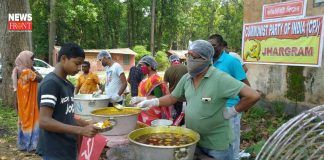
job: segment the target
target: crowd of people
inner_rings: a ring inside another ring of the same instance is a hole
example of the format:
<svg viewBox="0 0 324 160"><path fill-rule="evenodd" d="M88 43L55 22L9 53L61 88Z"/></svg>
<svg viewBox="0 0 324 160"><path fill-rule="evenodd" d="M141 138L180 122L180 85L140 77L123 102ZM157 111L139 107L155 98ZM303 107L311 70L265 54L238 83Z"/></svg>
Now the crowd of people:
<svg viewBox="0 0 324 160"><path fill-rule="evenodd" d="M127 81L130 85L131 105L141 107L142 111L137 120L150 125L154 119L165 119L174 120L184 111L185 117L180 124L197 132L200 136L196 151L216 159L239 159L240 143L240 124L241 112L246 111L258 101L260 96L250 85L246 75L247 70L239 56L227 51L227 44L221 35L213 34L206 40L196 40L189 45L186 57L186 66L176 54L169 57L170 66L162 77L157 73L158 65L154 57L148 55L141 58L139 62L131 68L127 79L122 66L116 62L108 51L102 51L98 53L97 58L105 68L105 83L101 84L98 75L90 70L91 65L85 58L85 53L79 45L72 43L63 44L58 55L58 61L54 70L44 78L32 67L34 55L31 51L22 51L15 60L15 67L12 74L14 92L17 97L15 105L17 109L19 127L17 144L18 150L35 151L45 159L77 159L78 147L78 136L94 137L98 132L98 128L93 125L91 121L86 121L74 115L73 98L75 94L93 94L105 93L110 100L108 107L112 107L114 103L123 104L124 100L124 93L127 87ZM75 86L67 79L67 75L76 75L82 69L82 73L78 78Z"/></svg>

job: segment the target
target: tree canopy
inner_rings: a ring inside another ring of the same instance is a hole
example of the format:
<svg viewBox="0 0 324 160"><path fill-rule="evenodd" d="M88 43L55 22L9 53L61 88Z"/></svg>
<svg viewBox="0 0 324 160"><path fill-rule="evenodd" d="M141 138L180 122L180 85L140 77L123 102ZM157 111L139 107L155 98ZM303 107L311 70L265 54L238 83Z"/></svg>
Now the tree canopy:
<svg viewBox="0 0 324 160"><path fill-rule="evenodd" d="M84 48L113 48L126 47L133 48L138 45L145 46L149 46L150 40L151 4L150 0L67 0L63 1L56 1L55 7L56 25L57 26L55 44L60 45L65 42L72 41L78 43ZM243 0L157 0L156 11L155 42L155 46L156 52L171 49L187 49L189 40L206 39L210 34L217 33L223 35L232 50L239 51L241 46L241 41L243 10ZM48 50L48 34L49 6L48 1L40 0L30 0L30 3L33 15L33 45L34 51L38 56L46 59Z"/></svg>

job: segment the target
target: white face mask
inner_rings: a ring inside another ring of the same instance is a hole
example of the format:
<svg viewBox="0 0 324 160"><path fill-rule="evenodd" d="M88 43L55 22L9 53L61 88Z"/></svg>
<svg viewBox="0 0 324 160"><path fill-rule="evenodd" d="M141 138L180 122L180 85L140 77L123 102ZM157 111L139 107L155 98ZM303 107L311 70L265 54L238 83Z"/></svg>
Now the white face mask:
<svg viewBox="0 0 324 160"><path fill-rule="evenodd" d="M194 77L196 76L206 69L211 63L211 61L209 60L207 60L200 58L193 59L190 55L187 60L187 67L188 73L192 76L190 77Z"/></svg>

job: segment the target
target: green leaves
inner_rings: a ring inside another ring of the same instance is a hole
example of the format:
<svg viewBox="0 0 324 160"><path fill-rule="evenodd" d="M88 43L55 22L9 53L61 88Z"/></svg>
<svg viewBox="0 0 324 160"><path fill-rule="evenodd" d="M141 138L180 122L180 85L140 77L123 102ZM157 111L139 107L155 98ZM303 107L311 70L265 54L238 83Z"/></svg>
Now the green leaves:
<svg viewBox="0 0 324 160"><path fill-rule="evenodd" d="M157 55L154 57L158 64L158 71L165 71L166 69L169 65L167 54L163 51L159 51L155 54ZM153 55L148 51L147 51L145 46L138 45L133 48L133 49L137 54L135 58L136 64L138 63L140 59L146 55Z"/></svg>
<svg viewBox="0 0 324 160"><path fill-rule="evenodd" d="M136 63L138 63L140 59L146 55L150 55L151 53L148 51L147 51L145 46L138 45L134 47L133 50L133 51L137 53L136 57L135 58Z"/></svg>
<svg viewBox="0 0 324 160"><path fill-rule="evenodd" d="M169 65L169 63L168 58L166 53L162 51L158 51L155 57L155 58L158 63L158 70L161 71L165 71Z"/></svg>
<svg viewBox="0 0 324 160"><path fill-rule="evenodd" d="M64 1L56 1L56 9L55 13L57 30L56 31L57 38L56 39L57 45L70 41L78 43L84 48L123 48L127 47L132 48L137 45L149 46L150 42L150 23L151 19L150 14L151 0L129 0L125 1L115 0L66 0ZM206 39L210 35L214 33L218 33L222 35L228 43L231 50L238 51L241 47L241 36L243 21L243 0L238 0L232 1L216 0L158 0L156 12L156 24L155 45L156 51L160 50L177 49L187 49L189 40ZM33 14L33 42L36 54L47 55L48 49L48 31L49 9L48 1L40 0L30 0L31 7Z"/></svg>

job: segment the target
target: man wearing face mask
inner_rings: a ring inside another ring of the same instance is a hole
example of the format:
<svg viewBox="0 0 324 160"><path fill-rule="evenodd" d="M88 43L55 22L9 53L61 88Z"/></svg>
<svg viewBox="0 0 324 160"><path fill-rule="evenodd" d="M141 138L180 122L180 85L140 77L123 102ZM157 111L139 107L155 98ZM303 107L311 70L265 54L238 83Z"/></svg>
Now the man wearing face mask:
<svg viewBox="0 0 324 160"><path fill-rule="evenodd" d="M229 121L230 118L238 113L246 110L258 101L260 97L258 93L243 83L233 78L227 74L213 67L212 63L214 52L214 48L208 41L202 40L196 40L189 46L188 53L187 64L188 74L183 76L171 94L158 98L146 100L140 102L133 98L131 102L136 104L144 109L150 108L152 106L162 106L174 104L179 99L185 98L187 101L187 107L185 111L185 117L186 127L192 129L200 134L200 140L198 144L198 150L218 160L229 160L233 159L233 153L231 144L233 139ZM231 110L226 110L226 100L239 94L242 97L239 103Z"/></svg>
<svg viewBox="0 0 324 160"><path fill-rule="evenodd" d="M123 100L122 94L123 94L127 86L127 83L125 75L122 66L116 62L112 60L112 58L109 52L105 51L101 51L98 55L97 58L102 64L106 69L106 78L105 91L107 95L110 99L111 103L108 104L109 107L112 107L113 105L112 103L115 103L122 104Z"/></svg>

